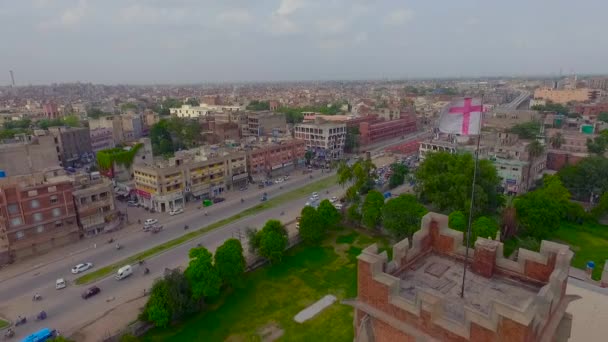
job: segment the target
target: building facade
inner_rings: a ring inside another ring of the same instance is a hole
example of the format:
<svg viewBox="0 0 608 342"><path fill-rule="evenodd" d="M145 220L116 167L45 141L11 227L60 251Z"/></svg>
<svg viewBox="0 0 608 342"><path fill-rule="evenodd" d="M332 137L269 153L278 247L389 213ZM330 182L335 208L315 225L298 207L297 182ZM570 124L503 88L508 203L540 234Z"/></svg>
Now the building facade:
<svg viewBox="0 0 608 342"><path fill-rule="evenodd" d="M269 111L263 112L247 112L247 124L242 126L242 137L249 137L274 136L276 137L284 135L287 133L287 124L285 115L281 113L276 113Z"/></svg>
<svg viewBox="0 0 608 342"><path fill-rule="evenodd" d="M0 170L3 170L7 176L23 175L58 167L62 165L61 159L56 149L54 137L46 134L41 136L21 136L22 140L16 142L4 144L0 144Z"/></svg>
<svg viewBox="0 0 608 342"><path fill-rule="evenodd" d="M415 132L417 128L415 116L414 118L405 118L375 123L364 122L360 123L359 133L360 131L360 143L363 145L371 144L394 138L401 137L407 134Z"/></svg>
<svg viewBox="0 0 608 342"><path fill-rule="evenodd" d="M76 206L78 217L78 225L85 236L94 236L100 233L112 231L118 229L121 225L120 216L116 208L112 183L104 178L102 179L93 179L77 186L73 192L73 195Z"/></svg>
<svg viewBox="0 0 608 342"><path fill-rule="evenodd" d="M465 251L463 245L463 233L449 228L447 215L429 213L422 218L421 229L414 234L411 248L407 238L394 245L392 261L388 261L387 254L379 251L375 244L367 248L358 256L357 299L343 301L354 308L354 342L425 341L498 341L519 342L542 341L567 341L570 336L572 316L566 313L569 303L577 297L566 296L570 263L573 253L568 246L543 240L539 252L520 249L517 262L502 256L503 244L498 241L478 238L470 252L470 269L467 273L463 299L460 295L464 267Z"/></svg>
<svg viewBox="0 0 608 342"><path fill-rule="evenodd" d="M96 119L88 119L90 130L94 130L100 128L106 128L111 130L113 138L115 144L119 144L125 141L123 130L123 122L120 116L106 116Z"/></svg>
<svg viewBox="0 0 608 342"><path fill-rule="evenodd" d="M534 99L542 99L556 103L563 104L567 104L570 102L583 102L593 100L599 96L599 91L588 88L568 89L537 88L534 93Z"/></svg>
<svg viewBox="0 0 608 342"><path fill-rule="evenodd" d="M249 174L252 178L257 178L270 177L275 173L291 170L299 164L303 164L306 150L306 141L295 139L253 146L247 152L247 166Z"/></svg>
<svg viewBox="0 0 608 342"><path fill-rule="evenodd" d="M78 240L81 235L77 222L77 215L73 198L73 187L72 182L64 177L47 177L41 173L19 177L11 177L0 180L0 228L1 242L5 247L0 246L0 254L4 250L4 254L0 256L0 263L8 262L41 253Z"/></svg>
<svg viewBox="0 0 608 342"><path fill-rule="evenodd" d="M89 154L93 152L92 147L89 128L85 127L73 128L75 127L50 127L49 132L54 138L56 149L61 159L63 166L70 166L81 158L85 154Z"/></svg>
<svg viewBox="0 0 608 342"><path fill-rule="evenodd" d="M314 123L305 123L297 124L294 128L294 138L305 141L306 149L315 153L315 159L326 161L337 160L341 159L343 155L346 132L346 124L342 123L316 122Z"/></svg>
<svg viewBox="0 0 608 342"><path fill-rule="evenodd" d="M114 148L115 146L113 137L112 130L105 128L98 128L90 131L90 136L92 151L95 152L105 149Z"/></svg>
<svg viewBox="0 0 608 342"><path fill-rule="evenodd" d="M241 111L245 108L240 106L218 105L208 105L203 103L199 106L182 105L180 108L170 108L170 115L183 118L196 118L203 117L209 115L213 112L234 112Z"/></svg>
<svg viewBox="0 0 608 342"><path fill-rule="evenodd" d="M61 115L57 104L56 103L51 101L52 102L45 103L42 107L42 113L46 119L56 119L60 117Z"/></svg>

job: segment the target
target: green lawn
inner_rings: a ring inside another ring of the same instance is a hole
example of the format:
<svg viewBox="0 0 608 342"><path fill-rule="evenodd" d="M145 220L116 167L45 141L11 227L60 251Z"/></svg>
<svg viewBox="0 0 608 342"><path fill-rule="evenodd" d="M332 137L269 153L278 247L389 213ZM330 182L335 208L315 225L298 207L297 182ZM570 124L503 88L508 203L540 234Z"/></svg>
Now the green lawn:
<svg viewBox="0 0 608 342"><path fill-rule="evenodd" d="M585 269L587 261L594 261L596 265L593 274L593 279L598 280L600 279L603 267L605 262L608 257L608 226L596 224L589 224L579 225L567 223L563 223L561 227L553 235L552 240L569 244L574 252L574 257L571 265L577 268Z"/></svg>
<svg viewBox="0 0 608 342"><path fill-rule="evenodd" d="M251 216L263 211L302 197L310 193L323 190L335 184L338 177L334 175L330 177L311 183L289 192L277 196L239 213L204 227L199 228L179 237L166 242L107 266L98 269L76 279L75 283L79 285L90 283L106 276L114 272L119 268L125 265L137 262L139 260L146 259L184 243L212 230L216 229L246 217Z"/></svg>
<svg viewBox="0 0 608 342"><path fill-rule="evenodd" d="M11 324L9 322L4 320L0 319L0 329L2 329L7 327Z"/></svg>
<svg viewBox="0 0 608 342"><path fill-rule="evenodd" d="M376 241L385 247L386 241L365 236L347 229L338 232L332 232L322 247L297 246L290 251L280 264L264 267L247 274L242 288L225 294L206 312L195 316L183 323L163 329L155 328L143 337L142 341L262 341L261 330L271 326L284 332L279 341L353 341L353 309L337 302L312 319L302 324L296 323L292 318L300 311L328 294L333 294L340 299L356 297L356 256L364 247Z"/></svg>

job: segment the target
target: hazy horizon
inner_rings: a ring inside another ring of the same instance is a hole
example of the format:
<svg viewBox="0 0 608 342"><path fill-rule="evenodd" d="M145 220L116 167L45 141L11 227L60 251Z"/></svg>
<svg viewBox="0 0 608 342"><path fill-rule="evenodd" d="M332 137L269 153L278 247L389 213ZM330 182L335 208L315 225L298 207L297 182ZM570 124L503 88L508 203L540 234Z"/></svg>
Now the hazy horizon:
<svg viewBox="0 0 608 342"><path fill-rule="evenodd" d="M514 1L502 3L491 3L480 0L462 0L455 5L420 1L322 0L262 0L253 2L243 0L207 1L185 0L111 0L94 2L90 0L28 0L3 2L0 6L0 31L5 32L3 56L0 60L0 84L10 85L9 70L13 70L17 86L76 82L102 84L159 85L188 85L218 83L307 82L321 81L445 79L488 77L555 77L561 74L607 74L608 45L598 41L608 27L603 17L608 9L608 3L597 0L581 1L575 4L564 0Z"/></svg>

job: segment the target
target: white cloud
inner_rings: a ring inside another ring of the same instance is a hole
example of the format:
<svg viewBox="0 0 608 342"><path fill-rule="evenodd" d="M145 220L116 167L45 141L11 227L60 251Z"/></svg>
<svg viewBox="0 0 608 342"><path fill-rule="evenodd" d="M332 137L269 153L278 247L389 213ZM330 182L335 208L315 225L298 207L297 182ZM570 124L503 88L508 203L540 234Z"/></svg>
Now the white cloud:
<svg viewBox="0 0 608 342"><path fill-rule="evenodd" d="M407 9L400 9L392 12L388 14L385 18L385 23L388 25L399 26L404 24L408 22L413 18L414 14L413 10Z"/></svg>
<svg viewBox="0 0 608 342"><path fill-rule="evenodd" d="M279 16L287 16L292 14L298 10L306 6L305 1L301 0L282 0L280 4L278 9L276 10L275 14Z"/></svg>
<svg viewBox="0 0 608 342"><path fill-rule="evenodd" d="M223 12L218 15L217 20L219 24L226 25L243 25L252 22L253 18L251 14L245 9L231 9Z"/></svg>
<svg viewBox="0 0 608 342"><path fill-rule="evenodd" d="M88 4L86 0L79 0L76 6L77 7L69 8L63 11L59 17L51 20L40 23L39 26L40 29L64 28L65 29L74 28L80 24L82 20L86 15L88 11Z"/></svg>
<svg viewBox="0 0 608 342"><path fill-rule="evenodd" d="M348 28L348 24L344 19L338 18L327 19L319 20L316 25L318 29L321 34L329 34L333 35L340 34L346 32Z"/></svg>

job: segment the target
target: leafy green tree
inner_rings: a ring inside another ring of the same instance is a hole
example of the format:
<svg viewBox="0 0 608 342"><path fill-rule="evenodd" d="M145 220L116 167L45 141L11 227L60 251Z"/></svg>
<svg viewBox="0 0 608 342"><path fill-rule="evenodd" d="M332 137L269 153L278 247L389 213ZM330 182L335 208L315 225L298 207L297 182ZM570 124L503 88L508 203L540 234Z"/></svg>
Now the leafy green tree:
<svg viewBox="0 0 608 342"><path fill-rule="evenodd" d="M357 127L347 127L347 130L345 138L344 148L347 153L352 153L358 151L358 149L360 145L360 135L359 128Z"/></svg>
<svg viewBox="0 0 608 342"><path fill-rule="evenodd" d="M373 188L373 179L375 175L376 167L370 159L359 159L350 166L346 163L344 161L340 163L337 170L338 178L338 184L344 186L352 181L352 185L346 190L346 198L350 201L356 200L360 195L364 195Z"/></svg>
<svg viewBox="0 0 608 342"><path fill-rule="evenodd" d="M529 122L521 123L511 127L510 132L518 135L522 139L534 139L540 132L541 123L537 121L531 121Z"/></svg>
<svg viewBox="0 0 608 342"><path fill-rule="evenodd" d="M88 118L97 119L101 117L111 115L111 113L107 113L98 108L92 107L87 110L87 116Z"/></svg>
<svg viewBox="0 0 608 342"><path fill-rule="evenodd" d="M600 218L608 212L608 192L604 192L600 197L598 204L591 210L591 214L596 218Z"/></svg>
<svg viewBox="0 0 608 342"><path fill-rule="evenodd" d="M307 150L304 156L306 161L306 165L310 165L311 163L311 161L314 157L314 152Z"/></svg>
<svg viewBox="0 0 608 342"><path fill-rule="evenodd" d="M430 153L421 164L416 172L416 190L420 198L430 202L442 211L451 211L458 210L468 215L470 208L472 183L475 164L472 154L452 154L445 152ZM495 167L490 160L479 160L475 191L474 216L484 213L493 213L504 204L504 198L497 190L500 183Z"/></svg>
<svg viewBox="0 0 608 342"><path fill-rule="evenodd" d="M169 323L173 314L171 311L169 288L167 281L161 280L154 283L147 303L145 308L145 312L147 316L147 320L151 322L158 327L166 327Z"/></svg>
<svg viewBox="0 0 608 342"><path fill-rule="evenodd" d="M353 202L348 208L346 212L346 219L352 224L357 225L357 226L361 224L361 218L362 220L361 214L359 210L359 203L357 202Z"/></svg>
<svg viewBox="0 0 608 342"><path fill-rule="evenodd" d="M80 119L78 116L74 115L68 115L70 116L65 116L63 119L64 124L71 127L79 127L80 125Z"/></svg>
<svg viewBox="0 0 608 342"><path fill-rule="evenodd" d="M588 151L595 154L599 156L603 156L606 151L608 147L608 130L602 130L599 135L592 139L588 138L586 143Z"/></svg>
<svg viewBox="0 0 608 342"><path fill-rule="evenodd" d="M331 229L336 227L340 223L341 217L340 213L329 200L325 199L326 200L321 201L318 207L317 212L323 224L327 229Z"/></svg>
<svg viewBox="0 0 608 342"><path fill-rule="evenodd" d="M190 314L196 311L198 307L193 299L192 290L190 283L184 274L178 269L174 269L169 272L161 279L155 282L152 288L149 299L145 306L141 317L146 320L152 322L157 326L163 327L167 326L170 321L181 318L185 315Z"/></svg>
<svg viewBox="0 0 608 342"><path fill-rule="evenodd" d="M21 120L16 120L8 121L4 122L3 127L8 130L15 129L29 129L33 122L29 119L23 119Z"/></svg>
<svg viewBox="0 0 608 342"><path fill-rule="evenodd" d="M391 167L392 173L390 178L389 179L389 187L392 189L397 187L401 185L405 182L405 177L409 172L408 168L404 165L400 163L395 163L391 165Z"/></svg>
<svg viewBox="0 0 608 342"><path fill-rule="evenodd" d="M202 299L204 297L215 297L219 294L222 281L215 266L212 264L212 255L205 247L198 247L190 250L189 255L190 261L185 273L186 277L190 282L192 289L192 293L193 299L198 300Z"/></svg>
<svg viewBox="0 0 608 342"><path fill-rule="evenodd" d="M450 213L448 217L448 224L450 228L463 232L467 231L467 218L463 212L458 210Z"/></svg>
<svg viewBox="0 0 608 342"><path fill-rule="evenodd" d="M535 140L526 146L526 152L527 150L529 156L529 160L527 174L528 185L530 186L531 185L533 181L531 178L531 171L535 163L534 162L537 158L542 156L544 152L544 146L537 140Z"/></svg>
<svg viewBox="0 0 608 342"><path fill-rule="evenodd" d="M537 190L525 194L519 197L514 200L518 221L521 227L524 228L528 235L540 240L548 237L550 233L558 229L561 221L560 205L549 196L548 194L541 190Z"/></svg>
<svg viewBox="0 0 608 342"><path fill-rule="evenodd" d="M608 112L601 112L598 116L598 120L604 122L608 123Z"/></svg>
<svg viewBox="0 0 608 342"><path fill-rule="evenodd" d="M310 206L305 206L301 212L301 218L299 224L299 232L300 236L305 243L312 244L318 244L322 241L324 236L326 232L327 227L322 217L320 216L318 211L314 208Z"/></svg>
<svg viewBox="0 0 608 342"><path fill-rule="evenodd" d="M162 119L160 121L152 126L150 130L150 137L154 155L163 155L172 154L175 150L173 145L173 141L169 129L169 124L168 120Z"/></svg>
<svg viewBox="0 0 608 342"><path fill-rule="evenodd" d="M559 149L565 143L565 139L562 133L560 132L557 133L551 137L550 137L549 141L552 147L556 149Z"/></svg>
<svg viewBox="0 0 608 342"><path fill-rule="evenodd" d="M219 247L217 249L214 256L215 266L222 281L226 284L233 287L241 283L246 267L246 262L243 253L243 249L239 240L233 238L227 240Z"/></svg>
<svg viewBox="0 0 608 342"><path fill-rule="evenodd" d="M580 201L589 201L592 195L602 194L608 191L608 159L597 156L593 156L584 159L574 165L568 165L561 169L557 174L564 185L572 194L574 198Z"/></svg>
<svg viewBox="0 0 608 342"><path fill-rule="evenodd" d="M137 104L129 102L121 104L120 108L122 112L126 112L132 110L136 110L138 109Z"/></svg>
<svg viewBox="0 0 608 342"><path fill-rule="evenodd" d="M569 114L569 109L561 104L549 102L544 105L538 105L532 106L533 111L534 110L541 111L554 112L560 114L565 115Z"/></svg>
<svg viewBox="0 0 608 342"><path fill-rule="evenodd" d="M476 240L479 237L491 239L495 239L497 234L499 230L499 226L497 222L493 219L486 216L481 216L476 219L472 224L471 231L471 246L474 246Z"/></svg>
<svg viewBox="0 0 608 342"><path fill-rule="evenodd" d="M270 110L270 106L269 101L264 101L252 100L246 108L248 110L255 111L259 111Z"/></svg>
<svg viewBox="0 0 608 342"><path fill-rule="evenodd" d="M412 241L412 237L415 232L420 229L421 221L422 217L429 211L419 203L415 196L407 194L405 194L389 200L382 208L382 221L384 228L388 230L395 238L400 239L407 237L411 247Z"/></svg>
<svg viewBox="0 0 608 342"><path fill-rule="evenodd" d="M196 107L200 106L200 102L195 98L192 97L187 99L186 104L191 106Z"/></svg>
<svg viewBox="0 0 608 342"><path fill-rule="evenodd" d="M361 211L362 215L362 224L366 227L370 229L374 229L380 225L382 218L382 209L384 205L384 197L379 191L371 190L367 195L363 203Z"/></svg>
<svg viewBox="0 0 608 342"><path fill-rule="evenodd" d="M277 220L268 220L262 230L256 234L257 247L256 248L261 256L265 257L273 263L277 263L281 261L288 243L288 234L281 222Z"/></svg>

